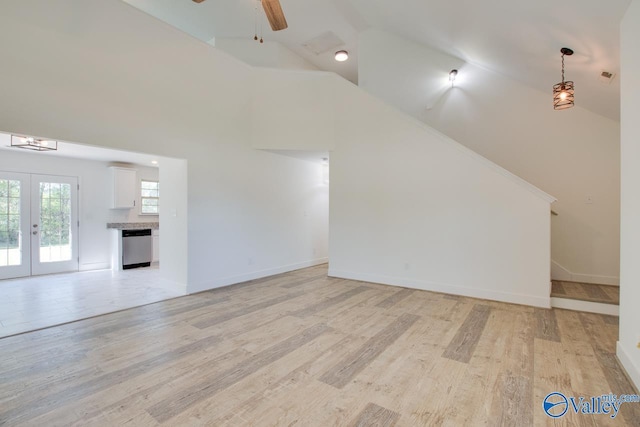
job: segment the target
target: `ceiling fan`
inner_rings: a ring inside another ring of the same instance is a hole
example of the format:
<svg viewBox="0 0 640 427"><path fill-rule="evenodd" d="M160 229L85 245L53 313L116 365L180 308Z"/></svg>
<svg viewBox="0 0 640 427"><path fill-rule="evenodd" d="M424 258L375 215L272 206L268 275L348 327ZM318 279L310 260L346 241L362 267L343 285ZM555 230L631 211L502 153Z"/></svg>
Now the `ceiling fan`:
<svg viewBox="0 0 640 427"><path fill-rule="evenodd" d="M288 28L288 25L286 20L279 0L261 0L262 5L268 20L273 31L279 31ZM197 3L201 3L205 0L192 0Z"/></svg>

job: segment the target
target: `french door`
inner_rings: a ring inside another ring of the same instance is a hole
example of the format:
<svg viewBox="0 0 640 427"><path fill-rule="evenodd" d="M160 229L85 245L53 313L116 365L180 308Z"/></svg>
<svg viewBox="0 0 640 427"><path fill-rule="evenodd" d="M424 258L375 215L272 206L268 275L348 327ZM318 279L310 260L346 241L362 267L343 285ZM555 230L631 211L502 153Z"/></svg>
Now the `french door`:
<svg viewBox="0 0 640 427"><path fill-rule="evenodd" d="M0 172L0 279L37 275L78 270L78 226L77 177L70 177L4 172Z"/></svg>
<svg viewBox="0 0 640 427"><path fill-rule="evenodd" d="M0 279L27 276L31 274L30 236L29 232L30 212L30 175L16 173L0 172Z"/></svg>

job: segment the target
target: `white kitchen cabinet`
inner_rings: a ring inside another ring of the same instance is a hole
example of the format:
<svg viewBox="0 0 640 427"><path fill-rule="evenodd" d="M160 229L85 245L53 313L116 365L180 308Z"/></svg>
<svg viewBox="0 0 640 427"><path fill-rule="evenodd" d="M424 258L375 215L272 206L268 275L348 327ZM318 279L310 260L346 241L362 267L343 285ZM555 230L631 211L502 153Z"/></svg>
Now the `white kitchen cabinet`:
<svg viewBox="0 0 640 427"><path fill-rule="evenodd" d="M153 249L152 262L159 262L159 230L155 229L157 230L153 230L152 235Z"/></svg>
<svg viewBox="0 0 640 427"><path fill-rule="evenodd" d="M135 207L137 196L137 174L135 169L122 168L118 167L110 167L112 176L113 194L111 208L118 209L130 209Z"/></svg>

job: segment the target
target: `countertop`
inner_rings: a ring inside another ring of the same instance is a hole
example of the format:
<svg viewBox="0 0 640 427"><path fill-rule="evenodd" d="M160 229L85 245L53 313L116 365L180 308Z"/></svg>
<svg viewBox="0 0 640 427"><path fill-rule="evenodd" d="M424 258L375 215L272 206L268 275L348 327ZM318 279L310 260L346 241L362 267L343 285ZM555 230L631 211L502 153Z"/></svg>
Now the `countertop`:
<svg viewBox="0 0 640 427"><path fill-rule="evenodd" d="M132 222L128 223L107 223L107 228L110 229L124 230L137 229L155 229L153 230L159 229L159 222Z"/></svg>

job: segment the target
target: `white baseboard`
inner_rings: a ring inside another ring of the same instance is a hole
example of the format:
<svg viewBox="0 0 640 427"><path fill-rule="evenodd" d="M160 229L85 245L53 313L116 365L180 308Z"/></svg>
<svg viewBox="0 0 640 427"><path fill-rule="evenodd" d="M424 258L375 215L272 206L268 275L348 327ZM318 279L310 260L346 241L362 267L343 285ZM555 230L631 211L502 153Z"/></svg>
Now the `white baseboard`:
<svg viewBox="0 0 640 427"><path fill-rule="evenodd" d="M586 301L564 298L551 297L551 307L579 311L610 315L615 316L619 316L619 305L608 304Z"/></svg>
<svg viewBox="0 0 640 427"><path fill-rule="evenodd" d="M329 268L329 276L333 277L356 280L395 286L399 286L416 289L445 293L489 300L526 305L544 308L551 308L550 297L540 297L528 295L516 294L490 290L473 288L413 279L398 277L393 277L343 271ZM546 290L548 288L547 284L544 284Z"/></svg>
<svg viewBox="0 0 640 427"><path fill-rule="evenodd" d="M551 276L552 280L568 281L572 281L572 273L564 267L559 264L553 260L551 260Z"/></svg>
<svg viewBox="0 0 640 427"><path fill-rule="evenodd" d="M108 262L102 262L98 263L88 263L80 264L79 267L79 271L89 271L96 270L111 269L111 264Z"/></svg>
<svg viewBox="0 0 640 427"><path fill-rule="evenodd" d="M629 354L621 344L619 340L617 343L617 350L616 354L621 364L625 370L628 376L634 384L636 388L635 393L640 389L640 368L633 361ZM626 394L632 394L635 392L633 391L620 391ZM635 348L634 351L638 351Z"/></svg>
<svg viewBox="0 0 640 427"><path fill-rule="evenodd" d="M325 257L288 265L261 270L239 275L218 279L213 281L192 286L187 286L187 294L191 294L244 282L274 275L323 264L328 263L328 258Z"/></svg>
<svg viewBox="0 0 640 427"><path fill-rule="evenodd" d="M577 273L572 272L552 259L551 262L551 280L570 281L586 283L601 284L619 286L620 280L619 276L608 276Z"/></svg>
<svg viewBox="0 0 640 427"><path fill-rule="evenodd" d="M586 274L573 273L573 281L578 282L600 284L618 286L620 285L620 281L619 277L611 276L590 275Z"/></svg>

